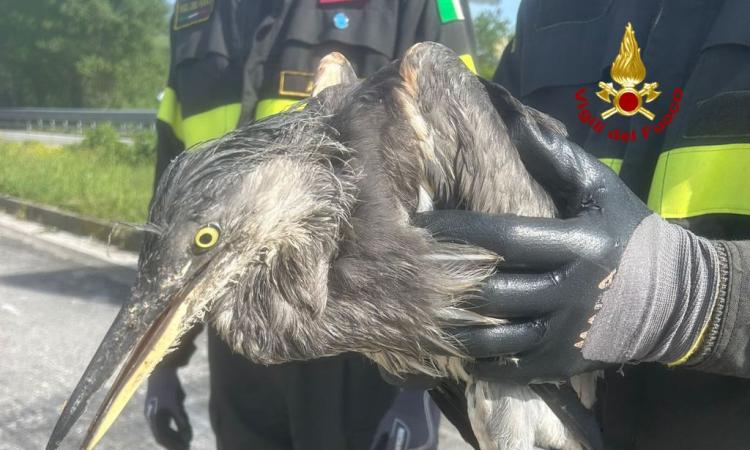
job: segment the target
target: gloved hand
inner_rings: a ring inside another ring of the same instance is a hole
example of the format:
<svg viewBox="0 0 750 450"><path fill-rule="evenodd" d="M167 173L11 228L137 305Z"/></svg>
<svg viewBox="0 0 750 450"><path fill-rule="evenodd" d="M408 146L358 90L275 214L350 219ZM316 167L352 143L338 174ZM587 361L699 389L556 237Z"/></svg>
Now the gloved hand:
<svg viewBox="0 0 750 450"><path fill-rule="evenodd" d="M527 116L505 117L529 173L552 195L561 214L560 220L491 215L461 211L436 211L422 216L418 221L440 237L492 249L504 258L500 271L485 283L481 298L471 303L474 311L490 316L514 319L506 325L458 330L456 334L471 356L479 359L471 370L478 377L534 382L559 380L612 363L636 361L658 361L666 363L683 363L697 352L719 290L722 247L668 223L650 211L610 169L559 134L542 128Z"/></svg>
<svg viewBox="0 0 750 450"><path fill-rule="evenodd" d="M153 436L158 443L169 450L185 450L189 448L192 437L192 429L184 405L185 394L177 374L177 369L173 367L164 367L158 366L149 378L144 412L150 426ZM173 421L177 429L171 426Z"/></svg>

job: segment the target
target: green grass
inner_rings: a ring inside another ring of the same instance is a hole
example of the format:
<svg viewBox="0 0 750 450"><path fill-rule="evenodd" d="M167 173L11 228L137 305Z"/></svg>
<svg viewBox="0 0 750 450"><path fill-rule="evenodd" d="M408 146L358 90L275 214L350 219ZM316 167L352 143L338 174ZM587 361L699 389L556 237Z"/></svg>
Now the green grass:
<svg viewBox="0 0 750 450"><path fill-rule="evenodd" d="M64 147L52 147L33 142L13 143L0 141L0 193L54 206L70 211L107 220L138 222L145 221L152 190L154 171L153 155L136 154L132 147L116 142L101 143L87 135L83 144Z"/></svg>

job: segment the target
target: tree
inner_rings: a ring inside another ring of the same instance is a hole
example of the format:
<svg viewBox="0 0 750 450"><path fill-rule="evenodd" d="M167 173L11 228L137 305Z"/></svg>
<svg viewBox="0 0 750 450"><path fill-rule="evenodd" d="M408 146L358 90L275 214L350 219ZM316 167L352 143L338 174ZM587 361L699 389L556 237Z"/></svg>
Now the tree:
<svg viewBox="0 0 750 450"><path fill-rule="evenodd" d="M5 11L0 17L0 104L8 106L50 106L99 107L154 106L155 97L165 82L168 59L168 50L165 37L167 30L167 6L163 0L0 0L0 10Z"/></svg>
<svg viewBox="0 0 750 450"><path fill-rule="evenodd" d="M512 37L511 26L509 22L501 17L501 10L499 6L482 12L474 19L474 26L477 44L477 59L476 64L479 75L487 79L491 79L496 69L503 50Z"/></svg>

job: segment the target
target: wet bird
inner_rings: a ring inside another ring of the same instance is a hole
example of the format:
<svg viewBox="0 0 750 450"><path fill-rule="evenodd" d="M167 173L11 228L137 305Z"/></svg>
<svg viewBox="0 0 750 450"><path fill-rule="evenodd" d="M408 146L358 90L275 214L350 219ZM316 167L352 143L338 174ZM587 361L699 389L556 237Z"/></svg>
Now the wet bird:
<svg viewBox="0 0 750 450"><path fill-rule="evenodd" d="M484 86L448 48L427 42L412 47L402 59L361 82L341 54L331 54L322 60L316 79L315 96L295 110L256 122L175 158L163 176L151 205L132 296L120 311L63 410L46 448L55 449L83 412L90 397L121 366L88 431L83 447L94 448L141 382L193 324L208 321L235 351L257 363L272 364L329 356L351 351L362 353L392 373L418 373L464 380L473 427L482 449L581 448L581 443L533 391L524 386L475 380L462 369L466 359L460 345L444 328L499 323L459 308L461 301L478 293L480 284L495 268L500 256L478 247L441 241L412 223L416 213L434 208L462 208L476 211L550 217L556 215L552 200L525 170L504 122L515 116L530 119L549 132L565 133L560 123L502 94L504 117L495 110Z"/></svg>

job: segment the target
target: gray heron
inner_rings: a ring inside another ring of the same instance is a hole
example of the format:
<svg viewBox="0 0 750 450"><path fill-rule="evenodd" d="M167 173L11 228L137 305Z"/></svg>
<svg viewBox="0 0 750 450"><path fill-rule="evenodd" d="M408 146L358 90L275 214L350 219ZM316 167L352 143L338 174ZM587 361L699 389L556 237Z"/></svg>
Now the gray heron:
<svg viewBox="0 0 750 450"><path fill-rule="evenodd" d="M417 373L464 380L473 429L483 449L531 450L534 446L574 450L583 446L530 387L475 380L462 369L466 360L460 344L445 328L499 323L458 307L469 296L479 295L480 284L495 268L502 256L474 246L442 241L412 222L416 213L434 208L460 208L482 212L547 217L556 215L553 201L525 170L507 125L521 117L552 133L565 133L561 124L505 94L499 113L482 84L448 48L430 42L413 46L402 59L360 82L342 54L331 54L322 60L316 79L315 96L292 111L253 123L177 157L162 177L151 206L132 296L121 310L65 406L47 447L54 450L82 413L91 395L120 367L90 427L83 446L93 449L141 382L193 324L209 320L233 350L258 363L269 364L323 357L351 351L364 354L392 373Z"/></svg>

